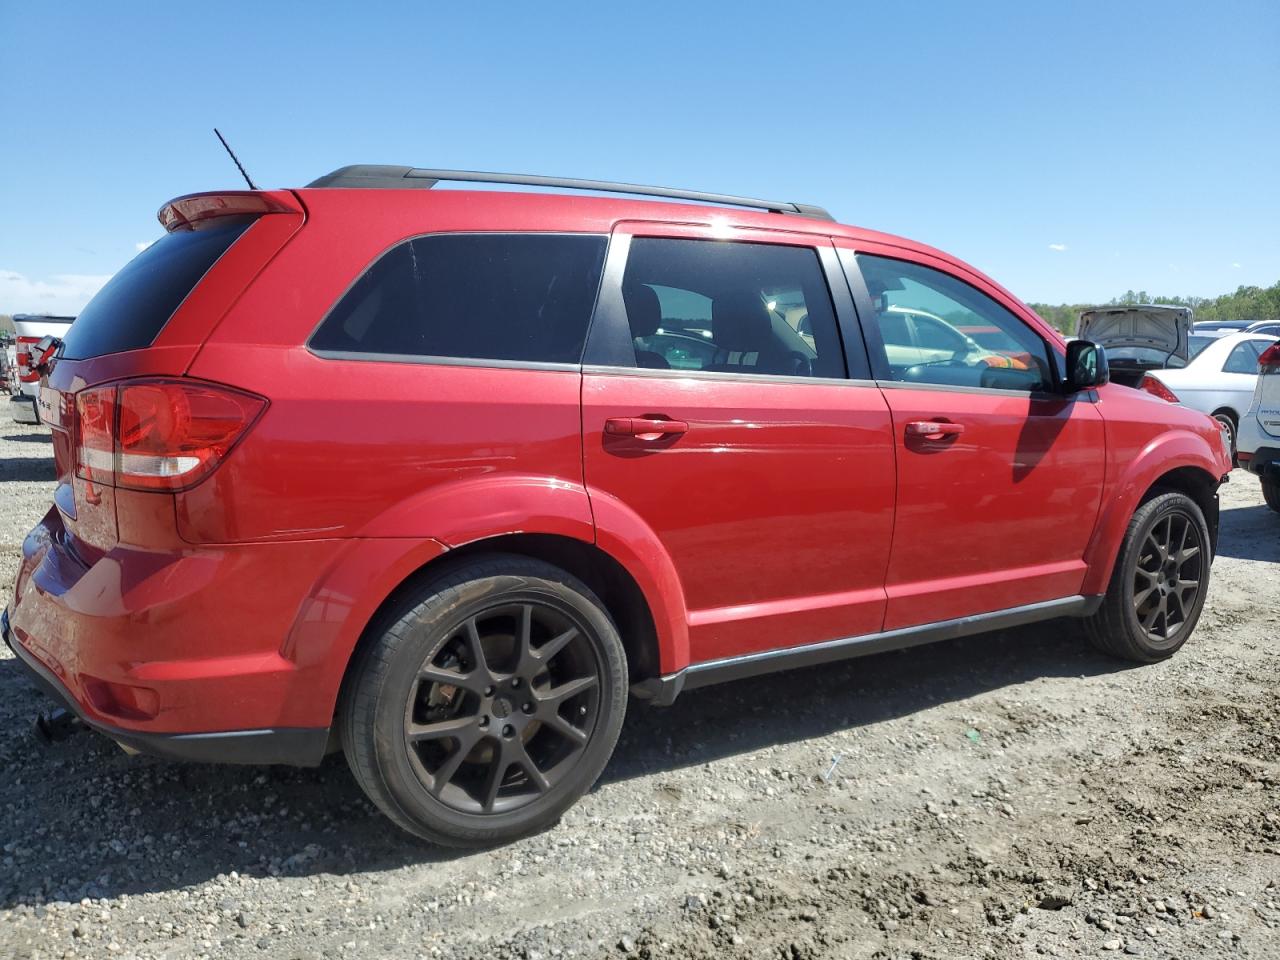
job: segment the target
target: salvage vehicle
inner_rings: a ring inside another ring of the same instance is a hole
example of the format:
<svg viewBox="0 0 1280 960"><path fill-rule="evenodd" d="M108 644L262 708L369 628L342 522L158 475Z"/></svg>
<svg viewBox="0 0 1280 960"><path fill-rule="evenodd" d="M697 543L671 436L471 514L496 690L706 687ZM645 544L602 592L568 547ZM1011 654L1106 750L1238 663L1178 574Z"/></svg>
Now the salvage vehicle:
<svg viewBox="0 0 1280 960"><path fill-rule="evenodd" d="M1082 311L1078 321L1077 336L1106 348L1112 381L1136 388L1148 371L1185 366L1191 358L1192 311L1188 308L1149 304L1101 306Z"/></svg>
<svg viewBox="0 0 1280 960"><path fill-rule="evenodd" d="M702 685L1061 617L1077 617L1100 650L1141 664L1164 660L1187 643L1205 602L1218 526L1217 491L1232 462L1213 419L1109 382L1105 350L1063 338L1005 289L953 256L908 240L837 223L820 207L626 184L400 167L346 167L297 190L218 192L179 197L159 211L166 233L105 285L42 368L59 482L49 511L27 537L3 631L19 660L71 713L44 718L55 737L85 725L136 751L192 760L313 765L338 747L371 800L403 829L448 845L492 844L548 827L596 781L615 747L630 694L659 705ZM1009 364L974 363L950 350L923 360L885 347L906 309L1005 334ZM713 350L681 354L681 369L644 344L661 329L708 340ZM767 304L777 290L804 309L812 347ZM444 181L552 187L556 194L431 188Z"/></svg>
<svg viewBox="0 0 1280 960"><path fill-rule="evenodd" d="M35 354L40 341L47 336L63 338L75 317L45 315L17 314L12 317L16 332L13 363L10 369L9 405L10 415L17 423L38 424L40 420L38 413L39 382L40 378L33 366L39 361Z"/></svg>
<svg viewBox="0 0 1280 960"><path fill-rule="evenodd" d="M1238 457L1241 465L1259 477L1266 504L1274 511L1280 512L1280 340L1265 348L1258 357L1258 369L1254 394L1245 416L1241 419L1238 438Z"/></svg>
<svg viewBox="0 0 1280 960"><path fill-rule="evenodd" d="M1213 416L1227 433L1233 452L1236 447L1236 439L1243 413L1247 411L1254 397L1261 354L1277 340L1272 336L1247 333L1234 333L1215 340L1181 368L1151 370L1145 374L1139 387L1169 402L1178 403Z"/></svg>

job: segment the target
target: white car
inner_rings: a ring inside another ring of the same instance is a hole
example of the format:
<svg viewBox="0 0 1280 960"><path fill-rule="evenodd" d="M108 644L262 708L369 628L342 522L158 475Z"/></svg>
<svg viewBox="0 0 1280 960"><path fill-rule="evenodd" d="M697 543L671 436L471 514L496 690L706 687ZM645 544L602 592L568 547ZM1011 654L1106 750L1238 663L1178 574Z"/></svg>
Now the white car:
<svg viewBox="0 0 1280 960"><path fill-rule="evenodd" d="M37 400L39 393L39 375L30 369L32 359L31 355L37 343L45 336L64 338L74 318L62 316L16 314L11 318L16 329L15 355L11 370L9 407L12 418L19 423L38 424L40 420L37 411Z"/></svg>
<svg viewBox="0 0 1280 960"><path fill-rule="evenodd" d="M1255 390L1249 410L1241 421L1238 437L1238 453L1240 464L1259 476L1266 501L1273 511L1280 512L1280 341L1265 349L1260 357Z"/></svg>
<svg viewBox="0 0 1280 960"><path fill-rule="evenodd" d="M1258 378L1259 356L1276 341L1276 337L1244 332L1221 337L1208 345L1182 368L1149 370L1139 384L1140 388L1172 402L1177 402L1210 415L1219 421L1230 434L1233 453L1238 447L1237 435L1242 418L1251 406Z"/></svg>

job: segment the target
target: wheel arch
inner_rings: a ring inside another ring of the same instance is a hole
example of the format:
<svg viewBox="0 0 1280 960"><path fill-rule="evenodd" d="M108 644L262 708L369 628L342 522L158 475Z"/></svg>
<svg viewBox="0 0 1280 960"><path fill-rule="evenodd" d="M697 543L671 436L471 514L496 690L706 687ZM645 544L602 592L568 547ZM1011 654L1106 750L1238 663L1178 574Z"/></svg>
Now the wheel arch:
<svg viewBox="0 0 1280 960"><path fill-rule="evenodd" d="M1139 507L1161 493L1171 491L1184 493L1198 504L1209 527L1211 550L1216 551L1218 520L1217 490L1220 481L1213 471L1215 464L1205 443L1197 438L1199 447L1180 440L1172 450L1166 446L1150 448L1130 466L1112 493L1110 505L1105 510L1086 554L1087 570L1081 592L1086 595L1099 595L1106 592L1129 520Z"/></svg>
<svg viewBox="0 0 1280 960"><path fill-rule="evenodd" d="M332 689L332 713L339 709L343 692L361 650L400 616L417 595L423 583L477 559L507 554L539 559L566 571L587 585L595 593L618 628L627 657L628 673L632 684L661 675L663 640L646 595L636 580L621 562L593 543L560 534L532 533L509 533L478 539L436 555L401 577L364 622L343 663L340 681Z"/></svg>

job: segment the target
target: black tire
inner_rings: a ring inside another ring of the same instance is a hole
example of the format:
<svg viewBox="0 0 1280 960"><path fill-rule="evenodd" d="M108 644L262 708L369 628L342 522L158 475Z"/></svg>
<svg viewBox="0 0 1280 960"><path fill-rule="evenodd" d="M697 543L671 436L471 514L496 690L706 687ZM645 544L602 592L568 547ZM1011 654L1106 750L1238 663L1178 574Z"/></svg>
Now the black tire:
<svg viewBox="0 0 1280 960"><path fill-rule="evenodd" d="M406 831L447 846L485 846L507 842L549 828L597 779L614 750L624 717L628 689L625 651L615 625L592 591L564 570L534 559L513 555L494 555L465 563L423 583L397 611L399 619L362 646L344 688L339 714L342 746L357 782L380 810Z"/></svg>
<svg viewBox="0 0 1280 960"><path fill-rule="evenodd" d="M1091 643L1103 652L1123 659L1152 664L1171 656L1189 639L1202 610L1209 584L1211 555L1209 531L1200 507L1191 498L1177 491L1159 494L1140 506L1130 521L1105 598L1099 610L1084 621L1085 632ZM1162 553L1161 540L1167 541L1167 551ZM1195 580L1195 588L1181 586Z"/></svg>
<svg viewBox="0 0 1280 960"><path fill-rule="evenodd" d="M1280 512L1280 483L1262 478L1261 483L1263 495L1267 504L1273 511Z"/></svg>

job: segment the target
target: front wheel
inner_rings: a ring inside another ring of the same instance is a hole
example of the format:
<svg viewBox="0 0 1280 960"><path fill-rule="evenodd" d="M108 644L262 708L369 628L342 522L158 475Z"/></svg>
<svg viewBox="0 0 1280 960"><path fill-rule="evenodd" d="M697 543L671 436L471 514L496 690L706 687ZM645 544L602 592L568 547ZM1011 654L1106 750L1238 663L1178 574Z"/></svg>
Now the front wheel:
<svg viewBox="0 0 1280 960"><path fill-rule="evenodd" d="M1124 659L1150 663L1169 658L1183 645L1193 631L1204 604L1210 577L1210 536L1199 504L1181 492L1159 494L1139 507L1130 521L1105 599L1098 611L1084 621L1087 636L1099 650Z"/></svg>
<svg viewBox="0 0 1280 960"><path fill-rule="evenodd" d="M530 558L504 555L473 561L423 585L396 622L362 648L344 691L341 718L342 745L357 781L382 812L407 831L448 846L479 846L506 842L551 826L596 780L616 745L626 705L627 667L620 635L600 602L586 586L563 570Z"/></svg>

